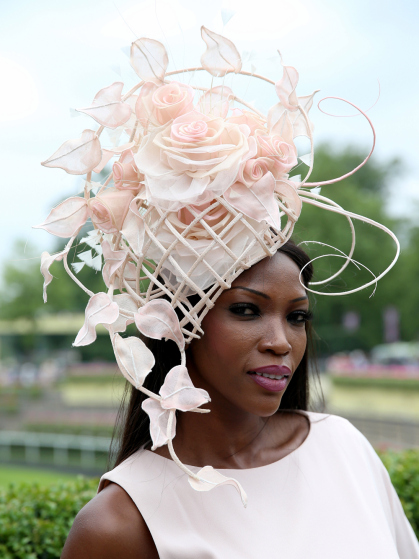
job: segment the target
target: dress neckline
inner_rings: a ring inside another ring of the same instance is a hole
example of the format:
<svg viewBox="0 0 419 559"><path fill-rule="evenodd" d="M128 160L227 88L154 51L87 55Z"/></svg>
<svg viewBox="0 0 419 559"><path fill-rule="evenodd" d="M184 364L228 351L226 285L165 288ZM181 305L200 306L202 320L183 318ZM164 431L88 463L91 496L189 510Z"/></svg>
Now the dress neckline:
<svg viewBox="0 0 419 559"><path fill-rule="evenodd" d="M293 458L308 446L309 440L310 442L312 438L313 424L318 422L312 420L318 416L324 416L324 414L306 411L304 409L304 413L309 421L309 431L305 439L300 445L285 456L274 462L252 468L215 468L216 470L224 473L231 472L231 477L237 476L237 472L252 472L259 473L264 470L274 467L280 463L284 463L289 459ZM142 449L139 452L145 452L160 460L165 461L167 466L172 465L177 468L176 464L172 459L161 456L150 450ZM194 472L199 471L204 466L193 466L184 464ZM328 413L325 417L328 417Z"/></svg>

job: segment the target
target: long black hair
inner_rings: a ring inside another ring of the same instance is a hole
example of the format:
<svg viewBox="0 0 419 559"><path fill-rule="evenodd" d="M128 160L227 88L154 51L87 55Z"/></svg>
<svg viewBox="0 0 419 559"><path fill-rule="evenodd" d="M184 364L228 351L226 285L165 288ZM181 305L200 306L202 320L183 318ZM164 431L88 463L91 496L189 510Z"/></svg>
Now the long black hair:
<svg viewBox="0 0 419 559"><path fill-rule="evenodd" d="M140 448L148 445L151 441L149 429L149 416L143 411L141 404L147 397L144 393L136 389L127 382L119 410L113 435L110 462L112 462L112 456L115 456L113 467L121 463ZM311 323L307 321L306 325L307 335L307 344L305 353L282 399L279 411L286 410L308 410L310 397L309 391L310 387L309 378L311 368L315 370L315 360L313 352L313 347ZM144 341L153 353L156 361L152 374L148 375L143 386L157 394L168 371L173 367L179 364L179 350L174 341L164 341L145 338ZM305 287L311 281L313 274L313 268L308 255L298 246L291 239L277 250L285 254L302 270L302 277Z"/></svg>

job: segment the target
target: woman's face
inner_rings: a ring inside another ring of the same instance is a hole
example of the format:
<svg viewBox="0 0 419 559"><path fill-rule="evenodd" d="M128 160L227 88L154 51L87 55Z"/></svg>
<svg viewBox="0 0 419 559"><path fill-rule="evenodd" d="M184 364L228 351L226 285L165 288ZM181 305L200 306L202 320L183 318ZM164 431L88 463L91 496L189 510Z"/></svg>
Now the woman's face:
<svg viewBox="0 0 419 559"><path fill-rule="evenodd" d="M229 408L265 417L272 415L277 411L284 393L305 352L306 344L306 322L310 317L306 292L299 280L300 268L287 256L279 251L271 258L266 258L239 276L233 283L231 289L224 291L202 322L205 335L200 339L192 342L187 353L187 366L194 385L207 390L211 397L213 410L220 405L225 412Z"/></svg>

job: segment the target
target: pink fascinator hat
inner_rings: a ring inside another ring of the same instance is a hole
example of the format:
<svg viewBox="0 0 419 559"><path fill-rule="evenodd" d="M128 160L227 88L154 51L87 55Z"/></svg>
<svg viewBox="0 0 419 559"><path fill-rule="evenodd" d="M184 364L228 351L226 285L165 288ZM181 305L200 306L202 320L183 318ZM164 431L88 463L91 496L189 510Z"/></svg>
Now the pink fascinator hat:
<svg viewBox="0 0 419 559"><path fill-rule="evenodd" d="M78 138L67 141L41 165L58 167L71 174L85 176L84 195L69 197L53 209L40 227L59 237L69 239L63 251L55 254L42 253L41 272L44 277L44 301L47 302L47 287L53 279L49 270L53 261L62 261L67 273L90 297L85 312L85 321L72 345L81 346L95 342L98 323L107 327L120 371L133 386L148 395L142 406L150 418L150 433L154 449L167 444L172 458L188 476L191 487L198 491L208 491L222 484L233 484L245 505L248 498L239 483L208 466L195 473L180 462L173 448L176 426L176 411L206 413L205 405L210 399L207 392L193 386L186 367L185 345L203 335L202 320L217 298L245 270L262 259L271 256L290 238L304 202L345 216L352 232L352 246L336 276L352 261L355 239L352 219L359 219L382 229L394 239L397 249L395 259L381 275L350 293L374 284L394 265L399 253L399 245L393 233L378 223L345 210L331 200L312 191L313 187L339 181L348 175L323 183L308 183L314 159L312 127L309 116L315 93L301 96L297 93L299 75L295 68L285 65L276 81L243 70L240 53L230 40L203 27L200 32L205 45L199 66L168 72L169 59L164 44L152 39L142 38L132 43L130 62L139 79L139 83L126 92L122 82L115 82L99 90L89 107L80 109L100 125L84 130ZM134 323L144 337L173 340L179 348L179 365L170 370L158 394L143 387L146 376L153 373L154 355L139 337L125 335L127 325ZM98 250L90 265L103 274L103 291L94 294L77 278L78 262L70 267L67 260L70 249L87 221L92 227L84 241ZM232 72L269 83L276 93L277 101L265 115L225 85L225 77ZM298 154L294 139L305 135L311 143L310 168L305 178L297 182L289 180L289 173L298 164ZM111 149L102 148L101 135L105 128L120 132L121 143ZM113 160L112 171L101 184L92 184L92 173L99 173ZM211 88L202 87L194 77L203 72L211 76Z"/></svg>

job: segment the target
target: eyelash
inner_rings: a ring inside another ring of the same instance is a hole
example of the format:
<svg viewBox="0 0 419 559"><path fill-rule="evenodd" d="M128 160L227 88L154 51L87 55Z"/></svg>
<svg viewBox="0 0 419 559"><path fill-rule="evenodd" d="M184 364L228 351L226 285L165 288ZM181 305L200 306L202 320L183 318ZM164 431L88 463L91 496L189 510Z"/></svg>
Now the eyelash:
<svg viewBox="0 0 419 559"><path fill-rule="evenodd" d="M253 317L260 316L260 312L259 308L255 305L250 303L238 303L231 306L229 310L234 314L244 317ZM298 310L290 313L287 318L290 322L297 325L304 324L309 321L313 319L313 313L310 311L306 311ZM253 314L245 313L246 310L252 310Z"/></svg>

